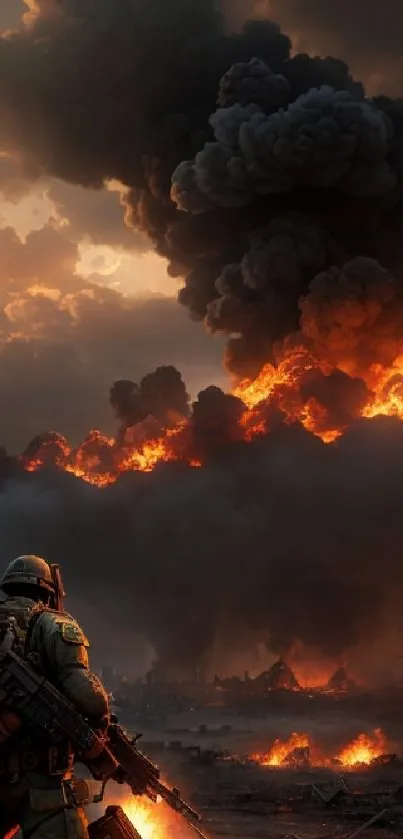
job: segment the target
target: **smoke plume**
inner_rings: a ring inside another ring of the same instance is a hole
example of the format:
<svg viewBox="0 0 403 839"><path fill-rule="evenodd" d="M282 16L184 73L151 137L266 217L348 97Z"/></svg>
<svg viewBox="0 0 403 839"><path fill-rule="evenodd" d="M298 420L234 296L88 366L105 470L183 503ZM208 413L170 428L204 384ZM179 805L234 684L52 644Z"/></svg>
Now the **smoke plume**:
<svg viewBox="0 0 403 839"><path fill-rule="evenodd" d="M147 374L138 385L132 381L122 380L115 382L110 393L110 403L122 425L123 431L136 425L148 417L152 417L159 422L161 428L173 425L188 415L188 408L189 396L180 373L172 366L158 367L155 372Z"/></svg>
<svg viewBox="0 0 403 839"><path fill-rule="evenodd" d="M351 4L343 0L330 0L324 4L317 0L272 0L261 3L247 0L243 9L243 19L247 18L252 11L258 14L271 14L289 32L295 33L298 48L318 52L325 55L330 54L339 56L348 62L359 75L367 81L372 91L382 90L390 94L400 96L402 91L403 67L399 35L403 22L403 10L398 0L387 0L384 4L359 0Z"/></svg>
<svg viewBox="0 0 403 839"><path fill-rule="evenodd" d="M239 375L256 373L263 362L271 360L273 343L299 327L299 300L316 274L362 255L378 259L392 274L400 269L400 254L390 247L391 214L399 215L403 132L401 102L366 99L362 87L342 61L291 53L291 40L270 20L248 21L237 34L229 33L212 0L200 0L191 7L183 0L169 4L128 0L98 3L49 0L34 4L22 30L0 41L2 142L36 163L39 169L70 183L99 188L110 179L124 184L127 223L147 234L158 251L169 259L172 273L186 277L180 300L196 318L205 318L210 329L231 334L226 360L231 371Z"/></svg>
<svg viewBox="0 0 403 839"><path fill-rule="evenodd" d="M228 457L212 459L203 469L189 469L178 464L165 464L152 474L132 473L105 490L98 490L62 472L19 473L3 479L0 500L1 562L23 551L35 551L63 564L71 609L83 600L95 602L105 624L149 638L164 664L187 667L209 663L211 651L223 633L229 656L242 634L253 633L282 653L298 638L301 643L325 655L339 656L359 644L369 646L392 626L403 631L398 593L403 585L400 551L403 424L388 417L354 424L335 450L297 426L277 431L264 440L238 447ZM97 657L119 660L123 652L110 649L107 644Z"/></svg>
<svg viewBox="0 0 403 839"><path fill-rule="evenodd" d="M225 364L239 385L231 396L212 386L203 391L191 408L181 373L164 362L151 376L115 379L110 395L123 443L138 433L148 440L164 427L179 459L205 463L205 468L190 470L182 463L165 465L150 475L132 474L101 493L62 474L22 475L21 464L4 479L3 551L36 550L56 559L62 545L72 582L79 567L83 585L92 586L100 604L151 640L164 662L203 663L222 627L260 633L279 652L296 640L334 656L365 639L370 643L383 632L396 610L389 591L401 589L398 512L402 426L396 420L361 420L381 382L382 394L402 392L400 364L403 349L402 286L403 104L385 96L370 97L343 60L292 52L291 39L269 19L248 21L234 34L212 0L53 0L32 1L22 30L0 39L0 145L18 150L27 170L84 188L102 189L107 182L119 182L127 227L134 229L133 248L144 248L143 236L168 261L170 274L183 280L178 300L208 331L226 336ZM25 334L35 322L36 334L66 335L79 320L84 348L90 335L104 360L105 311L115 305L114 333L128 341L134 324L131 308L108 292L79 287L69 269L70 289L54 301L51 294L17 294L6 303L5 316ZM71 453L63 436L39 436L24 454L25 466L46 450L51 463L68 465ZM85 444L87 455L105 458L105 470L114 469L115 448L92 433ZM249 403L243 377L263 376L270 373L270 391ZM346 433L336 446L327 448L311 431ZM260 431L272 435L250 445L244 440L258 419ZM245 409L259 406L252 418Z"/></svg>

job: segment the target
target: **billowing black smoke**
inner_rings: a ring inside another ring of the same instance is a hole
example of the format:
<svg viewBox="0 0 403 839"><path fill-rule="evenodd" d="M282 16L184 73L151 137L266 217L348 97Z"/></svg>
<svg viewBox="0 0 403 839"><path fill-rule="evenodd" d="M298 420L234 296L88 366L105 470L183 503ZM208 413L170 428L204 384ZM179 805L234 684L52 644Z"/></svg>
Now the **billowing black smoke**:
<svg viewBox="0 0 403 839"><path fill-rule="evenodd" d="M110 403L121 425L121 437L124 439L127 430L151 417L158 424L153 426L155 435L155 427L165 428L176 425L179 421L187 417L189 413L189 396L186 390L186 386L179 372L173 365L160 367L143 377L140 384L127 380L120 380L115 382L110 391Z"/></svg>
<svg viewBox="0 0 403 839"><path fill-rule="evenodd" d="M303 379L305 398L320 399L325 409L339 411L340 425L361 412L374 364L389 365L403 352L402 259L403 102L369 98L342 61L291 54L291 42L274 22L248 22L239 34L228 34L212 0L37 0L37 10L24 30L0 41L0 143L20 150L30 171L45 171L71 183L97 187L113 177L125 184L126 223L146 232L160 254L169 258L171 274L185 278L179 301L212 331L227 334L226 364L237 375L255 375L264 363L280 356L282 342L292 333L330 369ZM193 406L191 426L195 448L215 453L204 469L190 470L182 464L163 466L151 475L131 474L103 493L64 474L16 475L4 481L0 497L3 561L22 550L34 550L66 564L72 590L86 591L109 616L150 637L163 661L189 664L204 661L223 625L234 638L240 627L270 636L273 649L284 650L296 639L336 655L364 638L369 642L382 632L390 617L401 622L389 592L401 592L400 530L403 426L391 420L365 421L353 425L335 447L328 447L298 426L286 429L280 420L271 437L249 446L238 439L240 402L213 388L205 391ZM123 432L151 416L163 426L189 410L186 391L180 378L167 368L155 378L115 384L110 396ZM53 437L48 442L59 452L65 443ZM218 456L225 438L225 457Z"/></svg>
<svg viewBox="0 0 403 839"><path fill-rule="evenodd" d="M353 79L346 64L336 59L291 55L291 42L274 22L248 21L239 34L229 34L213 0L163 2L155 0L87 0L42 0L23 31L0 41L0 138L5 145L17 146L29 164L73 183L101 187L105 179L116 178L126 186L126 222L147 233L160 253L169 258L171 272L186 279L179 298L195 318L205 318L209 329L230 334L226 363L237 374L253 374L271 357L273 344L299 326L299 302L315 275L362 255L379 260L390 272L401 272L400 221L403 133L403 113L400 101L366 99L362 85Z"/></svg>
<svg viewBox="0 0 403 839"><path fill-rule="evenodd" d="M322 296L322 331L326 331L326 297L334 297L333 285L338 285L338 309L335 328L345 332L355 327L350 315L359 293L363 319L370 319L372 285L382 274L378 259L397 272L401 267L401 250L397 243L390 250L392 209L396 236L401 225L402 126L401 104L365 100L361 88L348 83L343 90L320 84L319 72L316 87L296 97L286 75L276 75L260 60L234 66L221 81L219 100L222 107L209 119L215 137L192 160L181 163L173 175L172 196L178 207L198 218L216 216L218 206L224 217L232 213L234 221L233 237L240 252L234 262L221 250L226 262L214 280L209 301L204 297L206 323L211 330L238 334L228 344L227 361L233 372L252 375L271 354L273 344L299 328L301 311L305 311L319 284L315 276L321 274ZM205 278L192 272L180 299L200 315L201 285L206 286ZM402 298L402 284L389 276L389 298ZM337 279L346 264L350 265L351 282ZM319 352L311 331L302 331ZM370 364L381 360L373 347ZM332 360L335 366L342 365L336 351ZM400 320L397 337L401 341L403 324ZM360 293L355 289L356 281L364 287ZM381 306L387 301L383 293Z"/></svg>
<svg viewBox="0 0 403 839"><path fill-rule="evenodd" d="M270 646L277 651L285 651L295 640L335 657L360 642L370 644L392 625L403 632L400 598L403 582L401 555L401 477L403 466L403 423L383 418L353 425L336 447L327 446L298 426L279 430L264 440L240 447L235 442L236 457L216 458L202 469L190 469L175 463L163 465L152 474L132 473L105 490L96 489L62 472L21 473L3 480L0 495L0 557L2 565L19 552L35 551L63 564L71 609L77 603L94 604L101 627L89 624L86 631L102 633L102 624L127 634L127 649L136 632L150 639L164 663L192 668L196 663L208 663L214 643L224 634L229 657L244 632L265 640L270 632ZM120 660L121 649L100 650L100 658Z"/></svg>

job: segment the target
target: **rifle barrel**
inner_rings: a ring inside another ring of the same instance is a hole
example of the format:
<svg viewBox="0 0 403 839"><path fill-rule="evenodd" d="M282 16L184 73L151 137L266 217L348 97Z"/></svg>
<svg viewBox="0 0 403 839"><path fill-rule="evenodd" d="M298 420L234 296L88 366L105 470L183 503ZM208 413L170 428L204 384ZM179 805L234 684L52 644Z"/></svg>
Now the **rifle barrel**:
<svg viewBox="0 0 403 839"><path fill-rule="evenodd" d="M156 781L153 785L153 791L163 799L175 810L186 817L190 821L200 821L201 819L200 815L195 811L176 793L167 787L160 781Z"/></svg>

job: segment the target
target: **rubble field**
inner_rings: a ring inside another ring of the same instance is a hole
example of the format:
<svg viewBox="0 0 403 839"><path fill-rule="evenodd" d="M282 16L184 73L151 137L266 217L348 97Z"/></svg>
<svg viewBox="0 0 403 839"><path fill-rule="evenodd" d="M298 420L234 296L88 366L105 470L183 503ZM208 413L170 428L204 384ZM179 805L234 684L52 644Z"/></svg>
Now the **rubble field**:
<svg viewBox="0 0 403 839"><path fill-rule="evenodd" d="M268 837L283 839L334 837L338 839L357 836L384 839L403 837L403 738L400 724L381 731L370 729L375 720L351 718L335 713L309 719L288 718L284 715L272 714L266 718L223 719L222 714L210 715L208 725L205 717L194 716L191 729L174 721L164 730L145 731L140 746L147 755L160 765L164 776L179 787L203 817L203 831L211 839L228 836L234 839L262 839ZM343 765L336 755L346 755L346 743L352 748L361 737L378 746L377 752L365 754L366 764ZM280 765L265 765L262 756L270 754L277 741L282 748L290 742L290 748ZM165 834L170 839L187 839L194 833L179 823L176 829L169 828ZM295 746L292 731L307 731L308 746ZM165 832L150 830L142 839L164 839ZM320 758L317 748L311 749L310 743L321 744Z"/></svg>

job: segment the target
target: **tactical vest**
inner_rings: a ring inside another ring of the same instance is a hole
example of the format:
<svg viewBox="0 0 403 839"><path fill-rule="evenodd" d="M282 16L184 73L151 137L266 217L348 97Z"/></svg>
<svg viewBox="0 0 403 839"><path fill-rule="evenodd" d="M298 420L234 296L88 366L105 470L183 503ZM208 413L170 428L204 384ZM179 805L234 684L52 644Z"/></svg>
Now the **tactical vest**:
<svg viewBox="0 0 403 839"><path fill-rule="evenodd" d="M12 627L14 638L13 650L25 659L29 652L29 642L33 628L37 619L44 610L44 606L40 603L36 603L25 598L12 598L0 603L0 646L4 639L6 632Z"/></svg>
<svg viewBox="0 0 403 839"><path fill-rule="evenodd" d="M70 744L55 747L50 742L46 743L43 733L27 730L23 727L20 733L14 735L8 743L0 747L0 784L18 783L22 775L28 772L37 772L48 775L63 775L71 769L73 757ZM30 640L36 621L46 608L42 603L36 603L24 598L10 598L0 604L0 646L7 632L11 627L14 637L13 650L23 658L30 660L36 666L40 667L42 663L31 648Z"/></svg>

